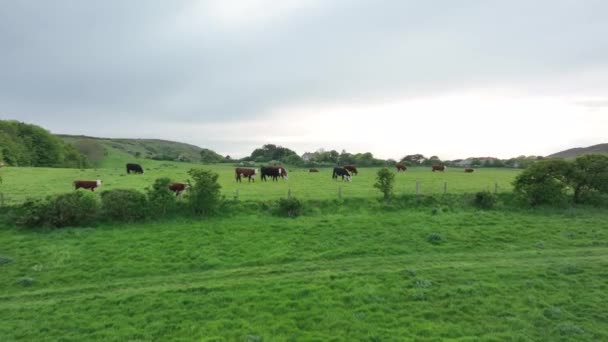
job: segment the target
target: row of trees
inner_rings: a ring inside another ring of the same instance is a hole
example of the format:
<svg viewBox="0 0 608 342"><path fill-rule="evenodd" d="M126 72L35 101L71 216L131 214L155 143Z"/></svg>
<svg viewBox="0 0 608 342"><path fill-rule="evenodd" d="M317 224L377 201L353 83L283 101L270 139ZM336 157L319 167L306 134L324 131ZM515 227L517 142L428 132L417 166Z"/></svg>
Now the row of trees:
<svg viewBox="0 0 608 342"><path fill-rule="evenodd" d="M73 146L65 143L59 138L53 135L48 131L38 126L14 121L8 121L0 120L0 160L10 165L17 166L58 167L69 167L78 168L89 167L88 159Z"/></svg>

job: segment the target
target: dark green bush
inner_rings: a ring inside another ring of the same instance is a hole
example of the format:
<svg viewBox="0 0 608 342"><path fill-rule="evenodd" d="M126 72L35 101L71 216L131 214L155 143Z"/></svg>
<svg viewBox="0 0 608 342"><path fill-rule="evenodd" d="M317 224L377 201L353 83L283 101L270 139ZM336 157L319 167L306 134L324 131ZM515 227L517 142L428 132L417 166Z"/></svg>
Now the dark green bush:
<svg viewBox="0 0 608 342"><path fill-rule="evenodd" d="M146 196L142 193L133 189L113 189L101 193L102 211L103 217L107 219L122 222L132 222L144 219L147 215L148 209Z"/></svg>
<svg viewBox="0 0 608 342"><path fill-rule="evenodd" d="M514 184L514 192L519 199L532 206L536 206L545 204L552 205L562 204L567 202L568 181L568 177L572 172L572 165L566 161L560 160L548 160L533 164L516 177Z"/></svg>
<svg viewBox="0 0 608 342"><path fill-rule="evenodd" d="M150 215L156 217L162 217L167 215L167 214L175 212L176 206L176 195L168 189L172 182L169 178L158 178L151 187L147 189L147 196L149 204Z"/></svg>
<svg viewBox="0 0 608 342"><path fill-rule="evenodd" d="M29 287L35 284L35 279L31 277L21 277L17 279L16 283L24 287Z"/></svg>
<svg viewBox="0 0 608 342"><path fill-rule="evenodd" d="M220 191L221 187L218 182L219 175L213 171L198 169L191 169L188 173L193 180L193 184L189 181L190 188L187 196L189 206L193 214L200 215L207 215L216 212L220 204L222 199Z"/></svg>
<svg viewBox="0 0 608 342"><path fill-rule="evenodd" d="M443 239L438 233L432 233L428 235L426 239L427 241L428 242L435 245L442 243Z"/></svg>
<svg viewBox="0 0 608 342"><path fill-rule="evenodd" d="M99 213L99 202L93 193L85 191L74 191L74 192L62 194L50 199L47 214L47 219L49 224L55 227L78 226L84 226L93 223Z"/></svg>
<svg viewBox="0 0 608 342"><path fill-rule="evenodd" d="M497 201L497 197L495 195L488 191L486 191L476 192L473 203L477 208L484 209L492 209L495 205Z"/></svg>
<svg viewBox="0 0 608 342"><path fill-rule="evenodd" d="M11 213L11 218L15 225L19 226L32 228L35 227L41 227L47 224L48 213L49 209L49 204L48 200L36 199L32 199L30 198L17 207L15 207Z"/></svg>
<svg viewBox="0 0 608 342"><path fill-rule="evenodd" d="M301 215L303 210L303 203L295 197L291 197L289 198L280 198L277 204L276 214L280 216L292 217L296 217Z"/></svg>

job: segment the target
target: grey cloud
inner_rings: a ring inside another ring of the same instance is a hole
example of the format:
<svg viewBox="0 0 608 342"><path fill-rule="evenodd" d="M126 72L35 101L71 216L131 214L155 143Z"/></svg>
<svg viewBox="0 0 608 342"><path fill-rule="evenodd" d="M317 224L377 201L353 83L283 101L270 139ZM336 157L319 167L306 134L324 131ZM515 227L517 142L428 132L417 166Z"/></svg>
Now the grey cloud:
<svg viewBox="0 0 608 342"><path fill-rule="evenodd" d="M602 1L324 1L317 7L307 7L260 26L228 29L218 27L209 13L202 13L198 24L200 31L188 33L180 30L179 15L194 5L195 1L63 1L9 1L0 5L0 47L3 51L0 66L0 113L33 122L63 121L103 116L107 120L121 120L127 115L143 120L196 122L234 120L259 116L273 108L294 103L354 102L409 94L413 96L504 82L519 82L579 70L606 66L608 57L608 24L604 17L608 4Z"/></svg>

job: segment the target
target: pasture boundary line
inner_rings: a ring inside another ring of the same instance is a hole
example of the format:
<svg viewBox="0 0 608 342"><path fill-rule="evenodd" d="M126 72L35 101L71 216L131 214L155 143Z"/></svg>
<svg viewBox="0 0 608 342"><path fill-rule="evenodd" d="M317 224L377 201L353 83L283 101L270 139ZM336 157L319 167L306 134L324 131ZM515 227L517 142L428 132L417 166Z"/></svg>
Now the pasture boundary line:
<svg viewBox="0 0 608 342"><path fill-rule="evenodd" d="M297 276L301 278L313 278L336 273L357 274L371 274L402 272L408 265L416 265L418 270L431 269L476 267L481 268L510 267L516 260L525 259L525 263L518 264L517 267L533 267L544 264L551 265L557 262L576 260L599 261L608 261L608 248L582 248L546 250L541 251L529 250L507 253L503 252L479 254L467 259L454 260L454 255L446 255L439 258L423 259L415 255L407 255L411 258L406 258L402 255L383 257L368 257L344 258L326 262L310 262L296 263L282 264L254 267L241 267L230 269L185 273L174 275L143 277L100 284L96 286L89 284L81 286L31 292L24 291L1 296L0 308L22 307L24 305L39 305L52 304L64 300L93 297L106 293L114 295L149 292L181 291L196 288L218 288L243 285L245 280L258 282L271 281L289 276ZM59 298L39 299L40 297L59 294ZM377 266L382 262L382 267Z"/></svg>

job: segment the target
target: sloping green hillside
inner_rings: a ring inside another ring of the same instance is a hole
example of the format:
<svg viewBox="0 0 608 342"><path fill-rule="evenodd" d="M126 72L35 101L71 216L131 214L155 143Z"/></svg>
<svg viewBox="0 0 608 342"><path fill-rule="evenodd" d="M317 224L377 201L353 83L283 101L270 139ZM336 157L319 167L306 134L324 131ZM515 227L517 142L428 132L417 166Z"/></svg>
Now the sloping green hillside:
<svg viewBox="0 0 608 342"><path fill-rule="evenodd" d="M593 154L597 153L602 154L608 154L608 143L600 144L587 147L583 148L576 148L570 149L553 154L547 157L556 158L566 158L564 159L574 158L586 154Z"/></svg>
<svg viewBox="0 0 608 342"><path fill-rule="evenodd" d="M198 162L201 161L201 152L203 149L197 146L184 143L155 139L122 139L100 138L85 136L63 135L56 135L66 142L72 144L80 151L87 156L92 163L97 166L112 167L115 163L122 164L129 159L140 158L173 161ZM222 158L221 156L212 151L218 158Z"/></svg>

